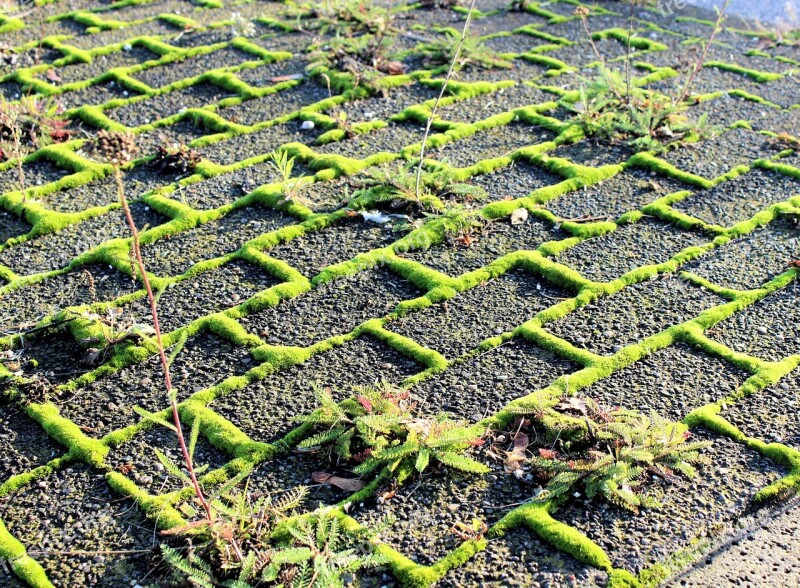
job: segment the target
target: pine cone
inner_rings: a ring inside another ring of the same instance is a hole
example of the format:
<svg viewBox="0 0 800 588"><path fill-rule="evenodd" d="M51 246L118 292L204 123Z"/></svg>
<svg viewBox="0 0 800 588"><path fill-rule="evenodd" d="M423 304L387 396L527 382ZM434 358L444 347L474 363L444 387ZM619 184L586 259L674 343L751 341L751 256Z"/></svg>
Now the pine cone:
<svg viewBox="0 0 800 588"><path fill-rule="evenodd" d="M138 151L135 137L130 133L100 130L95 140L89 147L88 151L95 156L100 158L113 165L122 165L130 161Z"/></svg>

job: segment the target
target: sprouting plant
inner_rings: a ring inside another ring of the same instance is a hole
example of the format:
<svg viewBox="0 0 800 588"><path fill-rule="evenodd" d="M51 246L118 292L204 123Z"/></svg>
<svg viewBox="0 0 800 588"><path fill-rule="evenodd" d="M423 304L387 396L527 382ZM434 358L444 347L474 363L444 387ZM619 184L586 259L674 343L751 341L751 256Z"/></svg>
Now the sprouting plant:
<svg viewBox="0 0 800 588"><path fill-rule="evenodd" d="M392 209L403 209L408 212L437 213L445 210L444 199L454 199L467 201L480 200L486 198L486 192L481 187L461 181L448 167L423 174L420 193L417 193L416 178L416 171L402 161L370 169L359 182L361 189L354 194L354 198L362 198L373 204L385 203Z"/></svg>
<svg viewBox="0 0 800 588"><path fill-rule="evenodd" d="M696 77L705 62L708 49L722 25L729 1L720 9L708 42L704 42L697 58L690 67L681 91L672 97L636 87L633 83L631 73L633 26L633 0L628 0L630 5L630 18L624 67L624 75L611 69L595 43L588 21L589 10L581 5L574 12L581 20L588 41L598 61L597 77L582 86L577 99L566 99L561 102L573 112L585 135L604 139L625 141L637 150L663 151L667 146L692 134L700 137L708 133L707 116L703 115L696 121L691 121L685 114L687 107L685 101Z"/></svg>
<svg viewBox="0 0 800 588"><path fill-rule="evenodd" d="M177 393L172 384L170 372L170 362L167 357L159 322L156 299L142 258L138 231L125 194L121 168L132 160L138 149L135 138L133 134L102 130L97 133L96 140L88 145L88 150L93 152L112 166L117 190L117 195L131 234L133 255L139 275L145 287L150 308L158 353L162 369L167 396L170 402L174 424L170 426L177 436L188 475L196 497L209 521L213 520L212 510L199 484L193 462L193 458L184 436L178 408Z"/></svg>
<svg viewBox="0 0 800 588"><path fill-rule="evenodd" d="M513 68L513 63L507 59L505 59L496 51L487 46L479 37L470 35L463 37L463 42L458 52L455 52L462 35L451 30L446 30L444 36L430 43L423 44L418 48L426 57L427 64L434 65L455 64L456 70L472 67L480 67L486 69L498 68L507 69Z"/></svg>
<svg viewBox="0 0 800 588"><path fill-rule="evenodd" d="M342 529L335 514L330 511L323 511L306 517L289 519L288 513L299 505L306 493L303 487L275 496L252 497L244 490L232 488L242 479L238 476L226 484L224 495L212 501L218 516L213 523L167 531L174 536L200 531L200 543L195 545L190 541L185 553L168 545L161 546L165 561L179 576L195 586L206 588L221 586L231 588L246 588L252 586L275 586L313 588L344 587L346 575L384 564L386 559L370 551L367 540L369 532L353 533Z"/></svg>
<svg viewBox="0 0 800 588"><path fill-rule="evenodd" d="M486 428L454 420L444 414L427 417L415 416L416 403L412 401L407 391L401 390L384 383L379 388L355 387L356 396L339 404L335 402L329 389L321 389L315 386L315 391L321 407L309 416L301 418L303 422L314 424L319 431L300 444L300 448L307 449L329 445L336 454L343 458L362 462L352 470L358 474L368 474L384 466L394 470L399 467L407 466L420 473L426 469L432 460L461 471L475 473L485 473L489 471L486 466L463 454L468 448L483 444L481 437Z"/></svg>
<svg viewBox="0 0 800 588"><path fill-rule="evenodd" d="M232 12L230 20L231 26L231 31L234 36L247 37L253 37L258 33L255 25L252 20L245 18L240 12Z"/></svg>
<svg viewBox="0 0 800 588"><path fill-rule="evenodd" d="M385 89L378 83L384 74L395 75L405 73L405 66L400 62L392 59L389 54L389 49L393 44L393 36L385 32L352 37L339 35L320 44L309 54L309 64L306 69L311 72L317 71L321 68L333 69L352 74L354 86L367 88L373 92L385 93Z"/></svg>
<svg viewBox="0 0 800 588"><path fill-rule="evenodd" d="M283 202L298 202L304 205L305 201L302 195L302 190L307 186L301 177L292 177L292 173L294 168L295 157L289 157L288 152L284 150L277 150L270 153L267 162L278 175L280 177L283 194Z"/></svg>
<svg viewBox="0 0 800 588"><path fill-rule="evenodd" d="M120 307L107 308L106 314L102 315L87 311L81 312L77 317L92 322L100 333L98 337L82 339L79 343L90 346L86 350L81 360L83 364L92 366L101 363L107 355L110 348L124 342L139 343L145 338L155 334L151 326L137 322L134 317L124 318L124 309Z"/></svg>
<svg viewBox="0 0 800 588"><path fill-rule="evenodd" d="M589 398L570 397L554 408L585 423L586 436L583 443L573 443L569 449L538 448L538 453L528 461L537 474L548 480L545 490L537 496L537 500L557 500L579 490L589 498L601 496L621 507L636 512L640 507L657 508L661 504L650 495L636 491L643 483L646 472L674 481L679 474L692 479L696 474L695 465L708 462L699 452L711 445L705 441L690 441L691 435L686 425L668 421L654 412L647 416L639 412L617 408L605 409Z"/></svg>
<svg viewBox="0 0 800 588"><path fill-rule="evenodd" d="M391 27L395 17L391 11L381 6L377 6L373 0L322 0L316 2L308 3L295 8L290 7L289 14L297 17L299 24L301 18L305 18L304 22L308 22L311 28L317 29L324 33L331 31L343 31L350 35L357 33L383 33Z"/></svg>
<svg viewBox="0 0 800 588"><path fill-rule="evenodd" d="M202 159L201 154L195 150L182 143L181 144L165 145L159 145L155 155L150 162L150 165L158 174L183 176L193 171Z"/></svg>
<svg viewBox="0 0 800 588"><path fill-rule="evenodd" d="M25 181L23 163L25 156L49 144L63 142L70 138L70 133L66 127L70 122L59 118L62 112L61 105L52 98L43 98L35 96L25 96L17 102L10 102L0 95L0 161L16 160L18 176L19 191L25 191Z"/></svg>

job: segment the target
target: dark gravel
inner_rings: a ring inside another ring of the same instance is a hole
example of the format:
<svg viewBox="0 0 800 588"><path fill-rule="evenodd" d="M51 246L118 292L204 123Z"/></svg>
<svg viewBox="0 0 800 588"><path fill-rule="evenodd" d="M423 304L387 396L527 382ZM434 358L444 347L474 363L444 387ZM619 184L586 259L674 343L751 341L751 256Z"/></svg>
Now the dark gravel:
<svg viewBox="0 0 800 588"><path fill-rule="evenodd" d="M600 299L579 309L559 320L545 325L545 329L579 347L588 349L593 352L606 355L614 353L623 347L655 334L670 326L689 320L704 310L726 302L723 298L672 277L665 277L655 280L631 285L611 296Z"/></svg>
<svg viewBox="0 0 800 588"><path fill-rule="evenodd" d="M488 224L468 247L453 238L427 249L406 253L402 256L447 274L455 276L480 268L506 254L517 250L535 250L545 242L556 241L566 238L567 234L544 221L529 217L525 223L513 225L504 218Z"/></svg>
<svg viewBox="0 0 800 588"><path fill-rule="evenodd" d="M214 400L210 407L245 432L252 440L262 442L274 442L298 425L292 418L313 412L318 405L312 386L330 387L336 399L343 399L352 395L352 387L375 385L385 381L394 384L399 384L406 378L425 369L420 364L372 336L362 336L339 347L313 356L303 364L285 368L261 381Z"/></svg>
<svg viewBox="0 0 800 588"><path fill-rule="evenodd" d="M155 554L154 523L147 520L132 500L113 494L102 473L93 472L87 465L75 464L0 500L0 515L11 533L21 540L28 550L44 568L50 580L58 587L77 586L92 586L112 588L143 582L157 560ZM86 555L61 552L122 550L131 550L135 553Z"/></svg>
<svg viewBox="0 0 800 588"><path fill-rule="evenodd" d="M764 136L744 128L728 131L714 138L698 143L688 145L664 155L663 159L672 164L683 171L695 174L708 179L712 179L722 175L738 165L750 165L756 160L767 156L764 147Z"/></svg>
<svg viewBox="0 0 800 588"><path fill-rule="evenodd" d="M559 255L555 260L576 270L587 278L599 282L607 282L619 277L628 272L644 265L664 263L686 248L706 243L710 240L700 234L680 229L666 222L649 218L645 218L638 222L620 225L615 231L585 241Z"/></svg>
<svg viewBox="0 0 800 588"><path fill-rule="evenodd" d="M9 239L23 235L29 232L32 226L19 217L12 213L4 210L0 210L0 244L4 243Z"/></svg>
<svg viewBox="0 0 800 588"><path fill-rule="evenodd" d="M707 190L700 191L673 205L676 209L709 223L728 227L748 219L758 212L773 204L787 200L800 193L800 181L785 175L756 168L747 173Z"/></svg>
<svg viewBox="0 0 800 588"><path fill-rule="evenodd" d="M570 294L522 270L513 270L499 277L461 293L455 297L404 317L388 325L390 329L438 351L450 360L458 357L476 346L484 340L515 328L564 297Z"/></svg>
<svg viewBox="0 0 800 588"><path fill-rule="evenodd" d="M503 408L505 404L539 389L545 388L560 376L579 370L580 366L549 351L540 348L521 337L517 337L492 350L482 353L424 381L413 388L414 396L419 398L424 408L429 411L446 411L470 420L477 421Z"/></svg>
<svg viewBox="0 0 800 588"><path fill-rule="evenodd" d="M280 212L257 204L234 210L220 218L174 236L165 237L154 243L142 246L142 254L148 271L161 275L180 275L198 262L236 251L246 242L262 234L275 230L292 223L295 219Z"/></svg>
<svg viewBox="0 0 800 588"><path fill-rule="evenodd" d="M170 311L160 319L162 331L167 332L186 325L195 320L208 314L219 312L242 303L257 293L276 284L280 281L260 267L241 260L235 260L181 282L174 283L167 288L159 299L159 304Z"/></svg>
<svg viewBox="0 0 800 588"><path fill-rule="evenodd" d="M0 252L0 263L6 265L19 275L29 275L62 268L79 255L111 239L129 237L129 230L121 209L116 209L75 225L71 225L61 231L36 238L17 246ZM157 213L144 204L140 202L130 206L137 227L155 227L170 219Z"/></svg>
<svg viewBox="0 0 800 588"><path fill-rule="evenodd" d="M0 297L0 328L6 328L40 320L67 307L100 302L108 302L137 289L131 278L108 266L98 265L90 265L51 278L8 293Z"/></svg>
<svg viewBox="0 0 800 588"><path fill-rule="evenodd" d="M750 374L723 360L705 353L684 343L677 343L645 357L635 363L584 389L582 393L606 407L620 406L627 409L635 409L648 414L652 411L673 421L680 421L693 409L719 400L735 392Z"/></svg>
<svg viewBox="0 0 800 588"><path fill-rule="evenodd" d="M797 372L793 372L765 390L739 400L725 409L721 415L734 424L746 435L771 442L782 443L800 450L800 412L797 407L800 400L800 379Z"/></svg>
<svg viewBox="0 0 800 588"><path fill-rule="evenodd" d="M670 178L660 176L644 170L633 169L624 171L600 183L570 192L546 203L544 207L558 217L567 220L614 220L624 213L637 210L659 198L678 191L690 189L687 185Z"/></svg>
<svg viewBox="0 0 800 588"><path fill-rule="evenodd" d="M509 154L521 147L538 143L552 139L554 135L543 128L520 122L513 122L504 126L494 127L477 133L462 140L450 143L442 147L429 151L429 157L456 167L467 167L473 165L482 160L500 157Z"/></svg>
<svg viewBox="0 0 800 588"><path fill-rule="evenodd" d="M270 344L306 346L332 336L347 333L366 320L386 316L402 301L417 298L424 293L402 278L385 269L375 269L360 272L352 276L342 278L323 284L300 296L240 319L244 327Z"/></svg>
<svg viewBox="0 0 800 588"><path fill-rule="evenodd" d="M713 338L738 351L769 361L778 361L783 358L800 352L800 325L797 314L797 298L800 293L800 286L794 284L774 293L757 303L715 325L708 333Z"/></svg>
<svg viewBox="0 0 800 588"><path fill-rule="evenodd" d="M360 216L345 220L322 230L309 232L302 236L267 250L268 255L286 262L308 278L312 278L326 267L349 260L358 254L387 246L399 237L388 224L376 224L364 222Z"/></svg>
<svg viewBox="0 0 800 588"><path fill-rule="evenodd" d="M215 163L222 165L229 165L257 155L267 154L288 143L295 142L311 144L320 133L318 130L302 131L300 127L300 122L291 121L285 124L269 127L256 132L237 136L197 149L201 154Z"/></svg>
<svg viewBox="0 0 800 588"><path fill-rule="evenodd" d="M105 111L106 115L113 120L131 128L138 127L147 123L152 123L176 113L181 109L201 107L214 104L222 98L233 95L227 90L206 82L202 82L193 86L161 94L146 100L140 100Z"/></svg>
<svg viewBox="0 0 800 588"><path fill-rule="evenodd" d="M778 218L767 226L758 228L752 232L721 247L688 264L683 268L722 286L741 290L757 288L785 270L790 262L800 257L800 230L788 218Z"/></svg>
<svg viewBox="0 0 800 588"><path fill-rule="evenodd" d="M506 166L489 173L471 177L469 182L485 189L490 200L502 200L508 198L515 199L527 196L537 189L563 182L563 178L542 169L524 160L517 160Z"/></svg>
<svg viewBox="0 0 800 588"><path fill-rule="evenodd" d="M13 476L43 465L65 453L66 449L52 441L41 426L26 415L23 409L7 402L0 406L0 448L2 452L0 459L0 483L4 482Z"/></svg>
<svg viewBox="0 0 800 588"><path fill-rule="evenodd" d="M135 364L112 373L72 392L65 392L56 402L62 415L87 428L87 434L100 438L111 431L137 423L141 419L133 410L133 406L139 406L150 411L161 411L169 405L164 389L161 367L157 355L140 364ZM229 376L242 374L256 364L246 348L236 347L222 338L206 333L202 333L187 340L183 350L176 356L171 369L173 385L178 392L178 398L182 400L193 393L217 384Z"/></svg>

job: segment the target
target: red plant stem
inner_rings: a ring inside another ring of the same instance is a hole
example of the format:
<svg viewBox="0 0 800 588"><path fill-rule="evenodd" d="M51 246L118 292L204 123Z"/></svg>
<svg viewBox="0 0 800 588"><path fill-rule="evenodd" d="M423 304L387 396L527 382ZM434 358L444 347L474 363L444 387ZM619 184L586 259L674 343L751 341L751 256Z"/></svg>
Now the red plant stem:
<svg viewBox="0 0 800 588"><path fill-rule="evenodd" d="M191 457L186 444L180 419L176 395L171 393L173 389L170 374L169 366L161 334L155 298L146 272L140 249L139 235L124 193L121 173L118 165L114 165L114 171L118 194L132 237L135 258L148 296L156 337L156 341L168 395L170 399L173 416L174 424L185 463L193 485L195 493L203 508L209 521L213 520L212 510L205 497L196 477Z"/></svg>

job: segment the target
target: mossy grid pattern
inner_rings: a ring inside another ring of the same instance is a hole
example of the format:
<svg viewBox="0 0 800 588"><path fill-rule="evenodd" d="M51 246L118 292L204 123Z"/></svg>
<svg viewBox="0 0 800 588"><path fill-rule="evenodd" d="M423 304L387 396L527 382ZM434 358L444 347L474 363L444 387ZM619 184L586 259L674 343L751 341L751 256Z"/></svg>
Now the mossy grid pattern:
<svg viewBox="0 0 800 588"><path fill-rule="evenodd" d="M121 120L139 124L131 130L150 146L158 132L234 162L203 161L191 177L128 189L142 209L159 218L141 234L145 247L194 231L178 265L184 272L151 278L160 291L233 267L262 268L268 277L247 285L247 299L226 298L213 315L181 317L166 340L217 338L248 359L201 389L182 389L181 415L187 424L201 418L204 443L225 465L203 476L208 488L243 469L280 459L306 432L301 426L279 439L251 438L213 410L213 401L361 338L374 339L420 366L404 383L413 387L516 338L576 367L541 389L526 391L511 404L531 403L537 397L573 393L622 370L636 369L636 361L661 349L687 344L750 375L732 394L708 405L683 407L687 423L725 436L778 465L786 475L758 492L757 501L795 490L800 482L799 448L748 436L725 419L725 409L782 381L797 386L787 375L800 364L800 347L770 362L729 348L704 332L791 286L798 270L779 271L798 253L795 247L756 288L737 290L708 278L680 270L684 264L724 250L800 208L800 169L791 153L758 150L800 106L793 72L800 67L800 54L787 47L763 48L758 41L770 35L739 22L725 29L701 78L698 112L710 112L725 100L719 84L732 95L763 108L742 109L759 120L726 121L737 144L749 147L713 166L684 167L647 153L608 150L596 161L584 150L560 149L572 159L548 155L563 145L588 143L555 104L597 66L572 13L578 1L528 2L524 13L506 13L502 2L482 3L473 27L498 47L521 49L506 56L518 66L510 70L472 70L451 85L443 109L430 141L430 166L449 166L436 152L459 154L465 166L453 169L461 179L533 165L550 184L505 196L480 208L484 217L503 224L514 209L527 208L533 221L550 226L551 240L492 253L476 270L443 273L402 255L447 240L436 217L411 233L380 240L312 276L269 254L271 247L346 226L346 208L283 202L279 178L258 176L259 185L240 184L218 209L194 209L181 196L181 188L261 164L273 148L284 147L302 163L306 182L321 185L393 160L414 160L420 149L418 140L399 146L391 124L417 134L433 103L423 98L441 87L443 70L425 70L413 47L401 57L417 70L381 80L390 95L412 83L420 102L401 108L384 108L346 73L332 72L333 96L329 97L319 78L306 82L291 75L302 70L307 39L282 18L282 3L212 0L154 2L129 0L106 4L42 0L45 63L22 66L0 77L3 94L13 100L23 93L63 96L68 116L88 129L126 130ZM0 297L19 297L37 285L100 263L124 277L113 301L85 305L85 291L66 301L54 299L40 327L75 315L73 311L121 306L144 317L141 288L131 288L127 238L82 239L80 228L103 214L122 218L108 191L110 168L84 156L79 138L26 156L27 170L58 168L54 181L0 194L4 211L0 255L47 237L71 259L51 271L31 273L0 265ZM181 524L185 517L176 507L189 493L151 494L148 485L113 468L107 456L140 438L151 425L136 418L102 437L62 416L58 402L101 379L152 360L154 343L149 341L112 352L102 366L61 384L57 398L26 406L24 418L47 433L47 442L64 450L48 462L0 480L0 500L7 501L48 480L88 468L102 475L115 492L129 497L163 529ZM394 320L439 311L448 299L519 270L562 293L527 321L513 320L462 356L449 358L391 329ZM682 279L706 301L693 315L662 321L658 330L601 356L554 335L547 325L655 279ZM269 334L247 331L238 320L305 295L313 306L299 312L313 321L315 291L368 287L358 276L382 265L371 294L383 297L349 331L302 347L267 344ZM604 550L577 529L561 523L551 505L524 504L512 509L490 529L489 538L525 526L573 558L563 565L605 571L610 585L657 584L701 550L689 536L681 553L637 572L615 568ZM668 20L655 10L636 9L636 85L665 89L679 77L670 64L710 32L710 21L684 16ZM727 228L692 216L679 203L757 170L781 177L786 199L759 203L756 214ZM587 275L614 278L598 283L558 260L570 248L637 223L669 223L671 233L685 236L662 247L654 231L644 263L632 257ZM603 190L603 181L627 172L630 182L649 172L650 184L629 189L653 193L641 209L610 198L612 214L562 219L547 208L551 200L560 206L588 186ZM431 565L420 565L384 543L377 548L390 558L389 571L399 583L422 586L434 583L487 547L485 540L465 542ZM591 24L613 67L621 66L627 21L617 1L588 4ZM26 554L24 533L13 535L0 523L0 551L18 577L32 586L52 586L39 560ZM1 17L0 40L28 55L38 43L39 27L13 17ZM428 11L409 5L400 24L411 32L417 19L434 27L460 27L464 9ZM75 353L81 340L98 335L95 322L72 319L58 344ZM358 100L355 109L374 118L354 121L350 139L330 115ZM256 37L242 39L229 33L233 10L255 20ZM343 522L356 527L345 505L367 501L381 480L338 503ZM13 313L7 319L2 349L18 349ZM513 415L504 409L484 417L485 424L507 425ZM209 238L214 223L239 233ZM13 164L0 168L6 186L13 185ZM125 176L135 182L148 153ZM314 121L315 132L300 132L301 121ZM369 209L369 201L352 201L349 209ZM319 268L311 250L302 266ZM330 150L321 146L338 142L357 146ZM469 110L471 101L495 108ZM1 367L7 380L15 388L10 369ZM364 153L359 159L332 153ZM457 148L469 144L468 158Z"/></svg>

